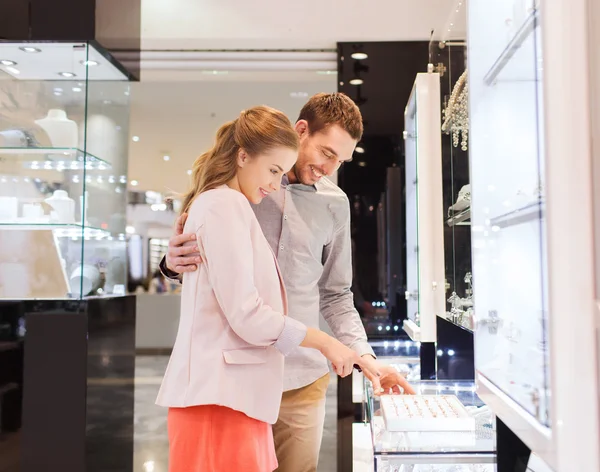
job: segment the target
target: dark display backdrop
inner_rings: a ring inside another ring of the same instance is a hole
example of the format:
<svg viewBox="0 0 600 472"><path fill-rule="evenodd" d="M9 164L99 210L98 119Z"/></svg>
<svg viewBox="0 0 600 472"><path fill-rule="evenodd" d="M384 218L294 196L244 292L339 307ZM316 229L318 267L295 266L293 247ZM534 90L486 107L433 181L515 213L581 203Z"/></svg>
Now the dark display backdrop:
<svg viewBox="0 0 600 472"><path fill-rule="evenodd" d="M404 186L399 190L394 188L393 193L400 196L399 201L387 202L387 214L399 215L400 221L392 225L392 232L387 235L386 260L391 269L381 267L378 256L377 210L387 186L386 182L395 181L404 182L404 111L417 73L427 71L429 42L425 41L409 42L348 42L338 43L338 90L350 96L360 108L363 117L365 129L363 139L359 145L364 149L364 153L355 153L353 161L344 165L339 172L339 185L348 195L352 204L352 217L356 283L364 297L369 300L388 298L392 306L392 319L367 322L367 330L375 336L382 321L391 323L392 331L384 334L401 334L401 330L395 332L392 328L405 318L404 286L405 272L405 253ZM379 283L381 271L388 272L387 287L392 287L391 294L383 293ZM388 179L388 168L394 166L400 169L399 179ZM351 58L354 52L366 53L368 57L362 60ZM362 84L354 85L350 82L355 79L363 80ZM397 278L390 284L389 274Z"/></svg>

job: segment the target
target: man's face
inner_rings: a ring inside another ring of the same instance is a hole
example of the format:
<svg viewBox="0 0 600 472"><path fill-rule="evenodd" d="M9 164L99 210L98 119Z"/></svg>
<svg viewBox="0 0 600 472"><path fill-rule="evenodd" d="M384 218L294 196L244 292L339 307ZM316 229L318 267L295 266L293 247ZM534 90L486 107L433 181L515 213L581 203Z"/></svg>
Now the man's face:
<svg viewBox="0 0 600 472"><path fill-rule="evenodd" d="M305 185L314 185L321 177L332 175L340 166L344 162L350 161L357 143L349 134L338 125L333 125L309 135L307 121L301 120L296 123L296 129L300 138L300 146L298 158L294 166L293 171L297 181Z"/></svg>

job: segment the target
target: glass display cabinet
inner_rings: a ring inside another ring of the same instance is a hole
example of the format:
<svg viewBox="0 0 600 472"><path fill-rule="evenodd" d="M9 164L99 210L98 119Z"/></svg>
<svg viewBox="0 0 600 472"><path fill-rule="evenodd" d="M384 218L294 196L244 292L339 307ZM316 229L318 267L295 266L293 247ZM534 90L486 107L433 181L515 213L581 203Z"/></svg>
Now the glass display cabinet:
<svg viewBox="0 0 600 472"><path fill-rule="evenodd" d="M15 42L1 41L0 46L0 299L38 299L81 298L89 296L124 295L127 281L125 227L129 110L129 75L118 63L91 42Z"/></svg>
<svg viewBox="0 0 600 472"><path fill-rule="evenodd" d="M398 395L374 396L370 382L365 381L365 418L370 427L372 437L374 466L376 472L408 471L457 472L494 472L496 447L495 422L494 416L477 395L475 384L471 382L437 381L416 381L411 382L417 394L432 401L438 399L451 398L464 408L465 414L470 420L470 427L462 431L449 430L440 417L431 421L424 420L421 426L414 422L414 427L406 427L404 431L398 431L386 416L384 403L392 399L411 402L417 397Z"/></svg>
<svg viewBox="0 0 600 472"><path fill-rule="evenodd" d="M445 313L444 274L443 214L442 189L440 114L440 78L438 73L434 73L430 65L430 72L418 74L405 111L405 128L404 135L406 155L405 163L406 175L406 226L407 248L406 263L407 267L406 280L407 319L402 327L413 340L432 343L436 341L436 317Z"/></svg>
<svg viewBox="0 0 600 472"><path fill-rule="evenodd" d="M471 208L474 288L475 292L475 353L478 393L508 427L554 470L599 470L598 451L599 432L597 359L598 353L597 314L594 309L594 266L591 158L589 56L594 47L587 36L590 2L540 2L536 0L491 1L469 0L468 43L470 122L469 144L473 198Z"/></svg>
<svg viewBox="0 0 600 472"><path fill-rule="evenodd" d="M473 288L471 254L471 221L470 216L471 190L469 168L469 145L468 84L466 61L466 21L467 13L466 2L457 0L451 8L451 12L443 25L434 31L429 49L429 60L440 75L442 119L441 127L442 139L442 177L443 181L444 235L446 286L446 311L442 318L472 333L473 325Z"/></svg>

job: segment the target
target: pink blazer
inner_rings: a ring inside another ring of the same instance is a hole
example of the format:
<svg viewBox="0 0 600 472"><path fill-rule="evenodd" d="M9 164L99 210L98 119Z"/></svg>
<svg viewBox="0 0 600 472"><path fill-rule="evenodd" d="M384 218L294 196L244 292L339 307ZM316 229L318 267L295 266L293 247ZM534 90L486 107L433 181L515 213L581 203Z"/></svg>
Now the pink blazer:
<svg viewBox="0 0 600 472"><path fill-rule="evenodd" d="M169 407L183 407L212 404L225 406L240 411L253 418L273 424L277 419L282 392L284 357L301 343L306 334L306 326L287 316L287 302L286 293L276 260L247 199L239 192L224 186L203 193L196 198L190 208L184 232L195 232L203 261L198 270L184 275L179 327L175 345L157 399L157 405Z"/></svg>

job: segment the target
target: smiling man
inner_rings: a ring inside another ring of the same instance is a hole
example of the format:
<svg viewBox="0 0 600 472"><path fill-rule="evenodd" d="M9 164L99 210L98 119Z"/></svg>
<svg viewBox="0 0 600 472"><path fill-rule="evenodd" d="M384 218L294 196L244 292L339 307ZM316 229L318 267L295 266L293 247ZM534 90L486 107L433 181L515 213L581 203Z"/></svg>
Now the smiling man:
<svg viewBox="0 0 600 472"><path fill-rule="evenodd" d="M261 204L253 206L255 213L265 235L277 258L288 293L289 316L315 328L319 327L319 315L323 316L338 340L353 349L381 372L381 379L371 379L377 389L380 383L384 389L403 387L406 393L414 393L404 378L392 368L378 363L369 344L350 289L352 281L350 206L346 194L326 177L332 175L343 163L351 160L355 148L363 133L362 117L356 104L343 93L321 94L311 97L301 111L295 128L300 138L299 158L291 171L283 178L281 188L266 195ZM285 361L284 390L278 422L272 427L280 472L316 472L324 424L326 391L329 381L329 369L325 357L317 350L303 349L288 355ZM168 254L161 267L165 275L172 278L183 272L193 271L201 261L194 252L197 245L182 245L196 236L181 234L184 222L181 217L177 222L176 233L170 240Z"/></svg>

